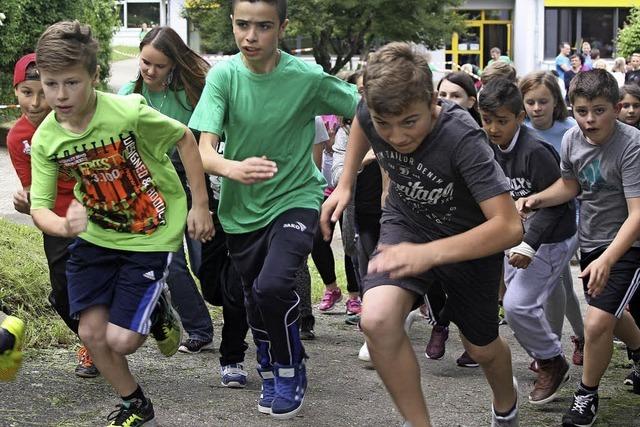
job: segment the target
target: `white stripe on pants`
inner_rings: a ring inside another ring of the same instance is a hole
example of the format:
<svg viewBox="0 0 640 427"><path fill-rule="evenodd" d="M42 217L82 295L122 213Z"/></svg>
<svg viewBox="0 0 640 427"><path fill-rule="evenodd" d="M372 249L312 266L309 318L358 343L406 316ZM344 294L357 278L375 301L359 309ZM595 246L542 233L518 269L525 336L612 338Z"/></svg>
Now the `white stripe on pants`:
<svg viewBox="0 0 640 427"><path fill-rule="evenodd" d="M552 331L544 313L543 306L559 282L559 277L573 254L570 249L575 246L575 235L563 242L541 245L527 269L517 269L513 267L505 259L505 282L507 289L503 302L508 324L514 332L516 338L520 344L532 357L543 360L552 358L562 353L562 348L558 336Z"/></svg>

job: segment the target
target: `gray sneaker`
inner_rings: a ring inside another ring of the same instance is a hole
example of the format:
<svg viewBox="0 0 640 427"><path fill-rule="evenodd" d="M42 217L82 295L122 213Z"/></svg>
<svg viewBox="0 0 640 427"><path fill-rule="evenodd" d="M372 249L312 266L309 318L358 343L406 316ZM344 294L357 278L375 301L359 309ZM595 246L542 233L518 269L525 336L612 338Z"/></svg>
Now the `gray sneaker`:
<svg viewBox="0 0 640 427"><path fill-rule="evenodd" d="M518 404L518 399L517 395L518 389L518 385L517 381L515 377L513 377L513 386L516 392L516 406L513 412L507 416L504 417L496 415L493 406L493 404L491 409L492 419L491 427L519 427Z"/></svg>

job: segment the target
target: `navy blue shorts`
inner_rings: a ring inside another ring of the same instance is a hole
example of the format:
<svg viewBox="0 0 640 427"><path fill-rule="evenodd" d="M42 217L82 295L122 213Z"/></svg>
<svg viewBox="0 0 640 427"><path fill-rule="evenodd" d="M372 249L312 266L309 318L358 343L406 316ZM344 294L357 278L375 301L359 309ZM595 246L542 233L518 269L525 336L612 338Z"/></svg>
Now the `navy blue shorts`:
<svg viewBox="0 0 640 427"><path fill-rule="evenodd" d="M71 317L79 318L82 311L94 306L103 305L109 308L109 322L116 325L147 336L151 325L150 317L164 286L171 257L170 252L136 252L112 249L97 246L78 237L69 247L70 257L66 269Z"/></svg>

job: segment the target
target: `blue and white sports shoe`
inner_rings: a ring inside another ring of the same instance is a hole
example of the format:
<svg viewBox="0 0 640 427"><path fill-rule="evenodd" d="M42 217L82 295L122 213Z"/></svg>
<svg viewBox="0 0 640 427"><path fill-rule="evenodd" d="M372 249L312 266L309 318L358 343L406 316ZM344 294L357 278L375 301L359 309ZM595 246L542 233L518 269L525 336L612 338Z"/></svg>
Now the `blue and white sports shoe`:
<svg viewBox="0 0 640 427"><path fill-rule="evenodd" d="M262 379L261 395L258 401L258 412L266 414L271 414L272 403L275 397L275 380L273 370L273 368L263 368L259 366L257 369L258 373Z"/></svg>
<svg viewBox="0 0 640 427"><path fill-rule="evenodd" d="M247 383L247 372L243 370L243 365L239 363L235 363L237 364L232 364L221 366L220 370L221 374L221 382L223 386L233 388L244 388Z"/></svg>
<svg viewBox="0 0 640 427"><path fill-rule="evenodd" d="M275 384L275 397L273 400L271 408L271 414L274 418L283 419L293 418L300 410L302 406L307 385L306 370L303 360L298 365L284 365L274 364Z"/></svg>

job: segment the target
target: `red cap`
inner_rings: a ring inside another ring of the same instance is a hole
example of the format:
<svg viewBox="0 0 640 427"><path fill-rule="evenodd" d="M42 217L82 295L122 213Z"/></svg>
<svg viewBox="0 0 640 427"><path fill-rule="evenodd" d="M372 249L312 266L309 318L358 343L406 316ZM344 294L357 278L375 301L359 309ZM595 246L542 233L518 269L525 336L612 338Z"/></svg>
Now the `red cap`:
<svg viewBox="0 0 640 427"><path fill-rule="evenodd" d="M27 69L32 63L35 64L36 62L36 53L32 53L24 56L17 61L14 68L13 85L14 87L18 84L28 79L26 73Z"/></svg>

